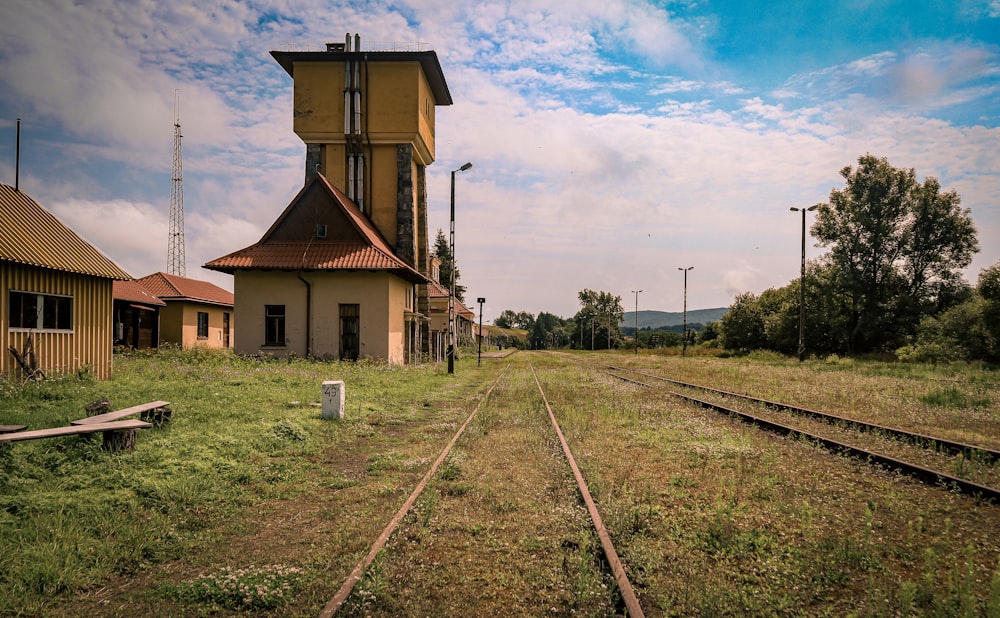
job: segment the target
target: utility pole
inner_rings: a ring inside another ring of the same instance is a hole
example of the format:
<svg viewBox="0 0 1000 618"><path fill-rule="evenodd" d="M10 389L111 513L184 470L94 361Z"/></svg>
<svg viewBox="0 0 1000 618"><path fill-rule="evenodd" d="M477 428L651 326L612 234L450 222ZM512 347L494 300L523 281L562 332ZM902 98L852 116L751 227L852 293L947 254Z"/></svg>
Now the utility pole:
<svg viewBox="0 0 1000 618"><path fill-rule="evenodd" d="M803 363L805 356L804 326L805 316L805 260L806 238L806 212L816 210L820 204L816 204L807 208L801 208L791 207L790 211L797 212L801 211L802 215L800 278L799 335L798 350L799 361Z"/></svg>
<svg viewBox="0 0 1000 618"><path fill-rule="evenodd" d="M478 344L478 355L477 366L481 366L481 357L482 347L483 333L482 329L483 315L483 305L487 300L483 297L478 297L477 302L479 303L480 313L479 329Z"/></svg>
<svg viewBox="0 0 1000 618"><path fill-rule="evenodd" d="M448 356L448 374L454 374L454 365L457 343L457 339L455 315L455 295L457 260L455 254L455 173L466 171L472 167L472 162L467 162L457 169L451 172L450 227L450 241L451 265L449 299L449 333Z"/></svg>
<svg viewBox="0 0 1000 618"><path fill-rule="evenodd" d="M682 347L682 356L686 355L687 340L686 315L687 285L687 272L695 267L691 266L686 268L678 267L678 270L684 271L684 282L683 305Z"/></svg>
<svg viewBox="0 0 1000 618"><path fill-rule="evenodd" d="M635 329L634 336L635 354L638 354L639 341L638 334L638 295L644 290L635 290L631 291L635 294Z"/></svg>

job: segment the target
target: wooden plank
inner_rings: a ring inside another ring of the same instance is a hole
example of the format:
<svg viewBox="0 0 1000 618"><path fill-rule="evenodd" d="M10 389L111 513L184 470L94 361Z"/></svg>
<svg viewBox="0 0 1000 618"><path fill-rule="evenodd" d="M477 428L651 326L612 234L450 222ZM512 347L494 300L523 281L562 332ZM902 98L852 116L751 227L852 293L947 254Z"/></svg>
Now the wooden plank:
<svg viewBox="0 0 1000 618"><path fill-rule="evenodd" d="M4 434L0 434L0 443L61 436L109 431L143 429L153 427L150 423L134 419L87 425L74 425Z"/></svg>
<svg viewBox="0 0 1000 618"><path fill-rule="evenodd" d="M105 423L111 421L115 421L128 416L146 411L151 410L169 405L168 401L156 401L138 405L132 407L120 410L92 416L72 421L70 425L85 425Z"/></svg>
<svg viewBox="0 0 1000 618"><path fill-rule="evenodd" d="M0 434L4 433L17 432L22 430L27 429L28 425L19 424L15 425L0 425Z"/></svg>

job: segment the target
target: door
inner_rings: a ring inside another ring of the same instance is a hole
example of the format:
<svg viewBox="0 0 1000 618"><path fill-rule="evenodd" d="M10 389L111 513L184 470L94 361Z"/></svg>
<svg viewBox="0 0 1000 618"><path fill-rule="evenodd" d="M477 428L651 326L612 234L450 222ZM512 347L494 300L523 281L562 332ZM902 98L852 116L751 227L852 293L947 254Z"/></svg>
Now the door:
<svg viewBox="0 0 1000 618"><path fill-rule="evenodd" d="M360 306L357 304L340 304L340 360L357 360L359 356L360 344Z"/></svg>
<svg viewBox="0 0 1000 618"><path fill-rule="evenodd" d="M230 348L230 313L226 312L223 312L223 324L222 328L223 340L223 348Z"/></svg>

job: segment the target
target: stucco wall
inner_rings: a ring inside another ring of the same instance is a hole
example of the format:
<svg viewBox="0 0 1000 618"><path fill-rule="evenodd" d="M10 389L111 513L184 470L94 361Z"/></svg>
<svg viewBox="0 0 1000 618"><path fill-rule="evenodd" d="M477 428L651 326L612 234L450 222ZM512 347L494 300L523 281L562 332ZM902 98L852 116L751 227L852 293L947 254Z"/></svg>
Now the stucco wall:
<svg viewBox="0 0 1000 618"><path fill-rule="evenodd" d="M242 354L266 353L281 357L291 354L305 356L309 347L314 357L340 358L340 304L357 304L360 308L360 358L376 358L395 363L403 363L404 308L406 291L411 284L395 276L385 273L355 272L306 272L302 273L239 271L234 275L236 311L240 316L236 329L234 350ZM264 305L285 305L285 346L264 346ZM311 285L311 325L306 329L306 307L307 287L299 276ZM311 345L306 344L307 329Z"/></svg>
<svg viewBox="0 0 1000 618"><path fill-rule="evenodd" d="M160 309L160 342L179 345L186 349L198 346L213 348L224 348L225 340L223 331L224 313L230 313L230 347L232 347L232 336L234 332L234 310L213 305L182 301L167 301L167 306ZM208 337L200 339L197 335L197 315L200 312L208 313L209 321Z"/></svg>

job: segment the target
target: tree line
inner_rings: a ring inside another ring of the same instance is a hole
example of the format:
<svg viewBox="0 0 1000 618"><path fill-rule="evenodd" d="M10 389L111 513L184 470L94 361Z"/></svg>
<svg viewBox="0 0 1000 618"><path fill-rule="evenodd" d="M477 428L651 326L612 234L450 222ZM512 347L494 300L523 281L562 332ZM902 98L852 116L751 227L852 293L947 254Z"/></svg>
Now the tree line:
<svg viewBox="0 0 1000 618"><path fill-rule="evenodd" d="M799 345L800 298L805 297L803 332L806 351L814 355L894 355L900 359L926 361L969 360L1000 361L1000 262L982 270L974 286L960 276L979 249L976 229L956 190L943 190L935 177L918 180L914 169L894 168L886 158L867 154L840 170L845 186L831 191L828 203L817 204L810 232L817 245L829 251L807 263L804 281L799 276L783 287L738 294L719 323L692 326L687 333L625 329L633 337L627 344L648 347L680 345L686 335L689 344L718 347L737 352L765 349L795 355ZM581 309L568 320L543 311L538 316L506 309L495 321L496 326L527 330L526 343L530 348L570 347L582 349L609 349L624 346L627 340L620 326L624 313L620 295L587 289L577 293Z"/></svg>
<svg viewBox="0 0 1000 618"><path fill-rule="evenodd" d="M961 207L960 196L953 190L943 192L937 179L930 177L919 183L913 169L896 169L884 157L860 156L857 167L842 168L845 188L832 190L829 203L819 204L810 234L829 252L808 263L804 282L805 300L804 338L809 353L846 355L891 354L907 360L1000 360L1000 262L982 271L975 286L960 277L980 247L969 210ZM737 296L719 325L721 344L729 350L769 349L792 355L798 346L801 281L797 278L783 287L769 289L757 295L747 291Z"/></svg>

